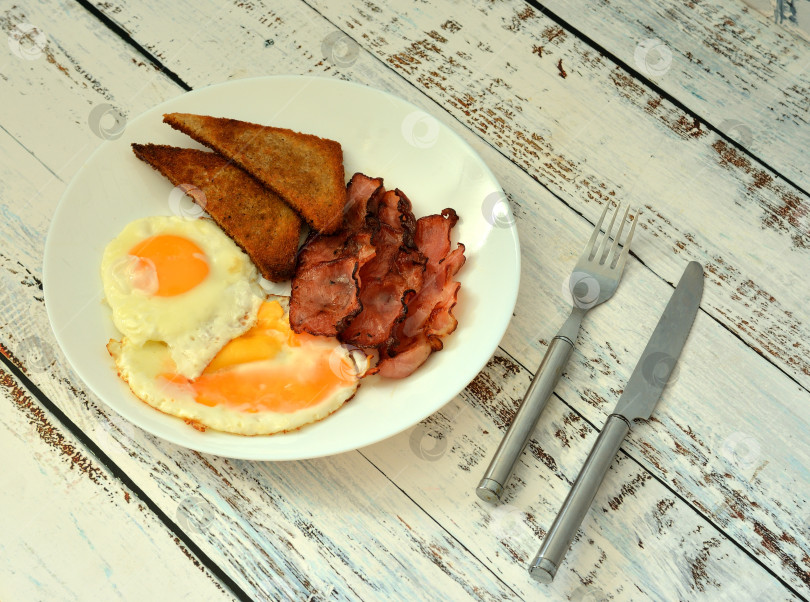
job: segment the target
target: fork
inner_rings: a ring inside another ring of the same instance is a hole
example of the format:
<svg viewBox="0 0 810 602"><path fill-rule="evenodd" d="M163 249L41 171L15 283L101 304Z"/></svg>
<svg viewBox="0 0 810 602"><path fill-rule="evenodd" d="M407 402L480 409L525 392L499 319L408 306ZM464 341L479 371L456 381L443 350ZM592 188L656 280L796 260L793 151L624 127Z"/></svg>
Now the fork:
<svg viewBox="0 0 810 602"><path fill-rule="evenodd" d="M603 222L610 207L608 202L568 281L568 291L571 295L572 311L560 330L551 342L511 424L476 491L478 497L485 501L493 503L498 501L519 457L531 436L537 422L551 395L572 352L582 320L589 309L606 301L613 295L619 284L629 251L637 220L637 215L624 242L620 248L619 243L630 208L626 207L612 245L608 247L616 217L621 211L621 205L612 216L597 249L597 243Z"/></svg>

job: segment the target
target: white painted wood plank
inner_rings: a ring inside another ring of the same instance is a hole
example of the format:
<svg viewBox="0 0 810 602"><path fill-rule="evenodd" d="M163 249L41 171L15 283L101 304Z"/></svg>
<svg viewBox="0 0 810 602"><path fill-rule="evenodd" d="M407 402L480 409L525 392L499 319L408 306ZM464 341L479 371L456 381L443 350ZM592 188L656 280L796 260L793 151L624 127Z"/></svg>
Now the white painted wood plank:
<svg viewBox="0 0 810 602"><path fill-rule="evenodd" d="M802 151L810 144L810 72L807 67L810 48L808 41L785 31L774 22L772 10L767 16L750 10L742 3L717 0L687 3L668 0L662 2L606 1L579 4L558 0L543 1L543 7L567 22L713 125L807 191L810 187L810 173Z"/></svg>
<svg viewBox="0 0 810 602"><path fill-rule="evenodd" d="M528 227L529 231L534 231L536 222L534 220L538 218L532 218L532 221L528 223L522 222L524 230ZM493 158L493 153L490 152L490 154L486 155L487 159L491 164L495 162L498 158ZM382 75L375 75L382 81L387 82L386 77L388 77L386 73ZM411 485L403 476L403 483L408 487L412 486L412 482ZM530 188L527 187L528 192L533 195L534 191ZM504 177L501 173L501 170L499 170L499 177L503 178ZM464 528L472 530L468 525ZM408 92L399 92L402 94L408 94ZM580 224L580 227L585 227L585 224ZM541 203L541 205L547 201L543 200ZM443 502L439 499L438 503L440 504ZM554 511L550 511L549 516L550 518L551 514L550 513ZM392 78L392 81L395 81L395 78ZM548 234L553 235L553 232ZM505 172L509 170L503 170ZM449 502L445 502L448 504L449 506ZM525 235L524 238L525 241ZM413 477L410 478L413 479Z"/></svg>
<svg viewBox="0 0 810 602"><path fill-rule="evenodd" d="M140 112L142 108L183 92L181 88L169 80L113 34L78 3L64 2L58 4L45 3L4 6L0 14L0 28L7 38L9 49L2 58L3 92L3 129L27 149L35 153L36 157L56 178L66 182L96 147L104 140L104 128L114 128L116 119L125 124L131 107ZM114 92L103 83L101 74L108 71L102 64L89 66L85 59L95 52L111 64L126 65L128 77L121 77ZM11 51L19 37L21 48ZM103 118L99 108L108 109ZM56 137L55 131L65 132ZM58 6L59 15L53 14Z"/></svg>
<svg viewBox="0 0 810 602"><path fill-rule="evenodd" d="M800 537L795 545L785 542L774 545L783 526L789 534L802 530L801 498L807 486L804 478L798 482L776 468L780 461L774 460L772 470L778 484L775 490L766 489L736 464L743 451L736 448L758 423L767 423L781 394L795 401L783 415L778 428L773 424L774 432L791 431L798 437L808 429L800 409L807 399L806 393L772 368L765 365L747 348L733 344L716 324L706 338L723 349L707 359L717 364L719 357L733 358L732 365L743 366L743 373L755 376L741 382L736 372L707 377L715 383L707 392L704 371L691 372L685 363L678 385L685 392L682 398L724 400L728 391L736 391L739 398L751 401L744 405L746 411L733 416L730 422L724 411L713 404L673 407L661 446L667 451L651 452L648 441L636 447L648 467L674 483L681 493L729 529L730 533L770 559L771 566L795 583L807 584L807 567L802 560L808 548L807 537ZM529 366L536 366L547 341L562 321L564 308L559 291L589 230L589 225L573 218L570 213L555 207L555 201L509 167L496 168L497 174L516 203L521 218L518 222L524 247L524 278L514 324L504 340L506 348ZM565 398L596 424L601 424L615 400L617 387L626 380L649 332L638 328L631 332L618 327L626 315L647 316L648 329L652 328L670 289L648 273L629 290L624 286L615 300L599 310L602 320L586 327L576 359L578 363L563 383ZM283 46L308 49L300 67L334 72L334 65L322 57L317 41L326 39L330 30L312 14L302 17L291 11L270 22L283 22L293 40ZM676 280L685 263L684 256L672 258L672 247L659 248L656 239L677 227L663 215L646 215L642 225L648 232L634 248L646 262L653 253L659 266L662 260L673 273L668 279ZM361 50L354 63L343 68L343 72L355 78L416 99L410 91L378 68L378 64ZM212 75L195 67L194 55L206 61L223 43L211 37L200 43L197 53L189 53L188 63L172 63L171 67L187 78L198 77L200 81L188 79L196 86ZM230 15L217 17L217 25L212 31L223 32L255 26L252 13L241 14L235 8ZM454 27L441 28L443 21L425 14L430 8L424 6L412 14L410 29L454 32ZM213 60L215 75L226 77L236 69L241 76L248 64L234 53L231 62ZM743 519L729 511L740 491L759 502ZM775 452L787 463L793 463L802 474L806 474L807 457L783 446ZM416 78L417 84L438 95L440 100L448 100L451 92L435 88L436 74L427 73ZM698 447L711 446L709 463L699 456L684 457L695 444L692 436L705 438ZM659 305L653 310L638 301L628 307L629 300L641 291L649 295ZM763 236L756 225L744 222L738 227L749 237ZM576 95L566 91L565 98L570 111L587 110L588 106L577 106ZM615 342L623 337L628 339L623 350L600 350L607 342ZM490 166L501 165L498 156L479 145ZM730 186L738 186L710 164L707 170ZM381 13L362 10L354 18L356 28L361 21ZM538 73L544 86L553 86L558 75ZM727 245L720 251L726 258L740 247L729 247L729 236L720 238ZM778 394L762 386L771 379L782 384ZM789 497L795 492L790 511L780 506L783 493ZM522 33L532 15L524 13L524 21L518 20L515 29ZM386 40L369 37L370 44L376 51ZM681 143L668 140L655 130L660 143L675 145ZM695 434L696 425L720 425ZM472 40L482 28L481 21L467 36ZM387 27L403 36L398 27L408 21L400 18L397 26ZM517 86L514 74L501 87ZM727 274L722 273L712 284L722 286ZM719 223L716 216L706 215L708 225ZM688 205L689 211L703 211L693 201ZM681 206L678 210L678 219L683 221L686 210ZM441 73L452 75L454 68L448 59L449 67ZM737 207L735 214L738 220L746 215ZM730 502L707 503L703 497ZM494 59L487 68L496 69L500 63ZM417 55L413 63L430 62ZM730 484L723 481L727 473L732 475ZM674 134L672 129L662 128L667 136ZM629 113L624 119L628 123L635 117ZM585 210L594 213L599 209L586 206ZM727 292L722 290L723 301L728 303ZM676 168L687 170L690 166L678 164ZM255 67L258 73L264 66L259 62ZM437 109L429 104L422 105L433 111ZM768 249L756 248L760 255ZM610 197L605 186L603 197ZM416 18L427 22L417 25ZM448 76L447 89L453 83ZM670 177L677 177L673 167ZM387 28L380 22L379 31ZM709 269L718 270L715 262ZM426 52L439 52L430 47ZM154 39L161 39L159 30ZM706 298L711 302L711 291Z"/></svg>
<svg viewBox="0 0 810 602"><path fill-rule="evenodd" d="M793 35L801 36L810 41L810 2L802 0L787 2L780 0L742 0L746 5L759 12L768 20L777 23Z"/></svg>
<svg viewBox="0 0 810 602"><path fill-rule="evenodd" d="M0 479L0 597L5 600L234 600L233 595L212 576L160 520L102 464L84 450L84 446L58 424L9 372L0 367L0 456L3 460Z"/></svg>

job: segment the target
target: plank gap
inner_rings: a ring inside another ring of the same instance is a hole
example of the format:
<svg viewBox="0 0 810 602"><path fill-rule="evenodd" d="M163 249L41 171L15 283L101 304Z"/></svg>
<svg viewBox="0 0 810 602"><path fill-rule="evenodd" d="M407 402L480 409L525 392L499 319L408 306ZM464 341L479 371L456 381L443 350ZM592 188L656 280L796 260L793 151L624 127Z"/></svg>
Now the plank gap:
<svg viewBox="0 0 810 602"><path fill-rule="evenodd" d="M0 124L0 129L7 134L16 143L30 155L43 167L52 175L59 181L64 183L64 180L53 171L50 167L37 157L35 153L33 152L26 146L16 137L4 127Z"/></svg>
<svg viewBox="0 0 810 602"><path fill-rule="evenodd" d="M156 57L139 43L133 39L131 35L87 0L74 0L81 6L91 14L125 42L148 60L155 68L158 72L162 73L186 91L191 91L192 87L183 80L172 70L167 67Z"/></svg>
<svg viewBox="0 0 810 602"><path fill-rule="evenodd" d="M536 0L524 0L524 2L571 33L578 39L591 47L603 56L609 59L629 74L679 109L705 125L714 133L721 137L729 144L772 172L783 181L806 195L810 196L808 191L768 162L763 158L758 156L735 140L708 120L691 109L673 95L645 76L615 54L599 44L586 34L543 6Z"/></svg>

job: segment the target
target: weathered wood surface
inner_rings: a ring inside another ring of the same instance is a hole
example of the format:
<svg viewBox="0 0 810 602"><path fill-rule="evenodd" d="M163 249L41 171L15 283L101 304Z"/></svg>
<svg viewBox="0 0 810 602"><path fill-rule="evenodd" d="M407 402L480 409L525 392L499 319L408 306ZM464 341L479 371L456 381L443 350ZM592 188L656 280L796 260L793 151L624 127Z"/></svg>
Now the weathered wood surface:
<svg viewBox="0 0 810 602"><path fill-rule="evenodd" d="M780 500L796 492L794 477L780 468L787 464L806 472L808 456L783 447L781 460L774 458L759 482L752 482L745 445L757 446L754 460L766 461L765 442L747 440L774 414L784 417L779 428L807 433L805 390L766 366L744 345L735 345L724 327L744 338L748 334L772 340L765 355L805 385L808 354L795 334L807 329L802 308L810 289L802 274L807 264L807 251L792 238L804 232L802 224L783 234L760 226L757 204L778 203L765 170L730 154L733 150L698 124L693 131L682 111L660 99L658 115L640 109L614 81L617 77L638 95L648 94L644 87L591 53L586 46L521 4L482 5L479 11L453 11L453 25L447 22L448 10L422 4L395 17L381 5L378 12L358 3L356 12L330 13L327 4L318 8L379 58L379 62L359 48L354 61L343 61L342 75L410 96L410 91L378 64L393 65L414 84L593 222L603 198L632 199L648 207L640 225L645 233L633 250L655 274L621 291L584 329L576 369L570 369L561 394L581 414L598 426L612 407L618 383L625 382L667 295L658 278L675 282L688 257L705 262L709 272L703 307L717 321L708 325L712 365L745 365L741 372L682 370L678 399L727 399L731 391L747 412L728 417L724 406L693 404L672 407L665 439L670 439L664 459L650 440L639 446L642 461L654 472L675 470L674 484L687 499L694 499L696 488L706 488L717 504L694 504L772 561L771 566L796 584L808 585L807 538L790 541L805 525L800 494L790 512L784 512ZM495 170L517 207L525 267L520 299L513 324L502 345L528 368L536 366L546 342L562 321L565 307L558 291L591 227L529 182L513 183L519 173L510 166ZM268 72L276 47L289 65L291 48L304 53L298 68L334 72L341 62L324 56L323 42L333 29L317 14L274 8L272 20L255 5L209 15L218 33L194 40L196 51L129 20L126 4L108 14L146 43L167 48L162 54L179 57L168 66L195 87L209 81L194 57L211 57L232 31L251 31L253 39L274 40L264 61L237 49L206 64L220 79ZM551 38L545 51L579 68L565 78L532 51L532 39ZM647 329L617 327L627 315L649 315ZM742 515L734 514L739 495L756 503ZM628 353L599 347L622 340ZM771 281L772 299L754 282ZM493 41L476 43L488 24ZM699 176L687 184L684 202L683 174ZM787 191L801 203L807 202L800 190ZM538 101L532 100L532 85L544 91ZM500 122L493 111L506 115L505 105L515 110ZM482 154L492 167L494 154L485 149ZM184 22L180 5L172 22ZM792 308L780 316L780 299ZM738 236L758 244L733 244ZM646 293L660 305L647 308ZM749 183L749 178L766 182L758 189ZM746 193L746 206L737 198L740 191ZM469 98L461 106L458 100L465 92ZM769 384L784 383L779 393ZM730 484L725 474L739 474ZM733 227L724 215L735 215Z"/></svg>
<svg viewBox="0 0 810 602"><path fill-rule="evenodd" d="M233 596L211 575L170 531L102 464L83 450L84 446L50 417L48 412L20 384L9 372L0 367L0 400L3 406L0 423L0 456L3 460L0 482L0 597L5 600L80 600L87 599L112 600L183 599L191 589L199 600L233 600Z"/></svg>
<svg viewBox="0 0 810 602"><path fill-rule="evenodd" d="M810 2L803 0L796 2L786 2L782 0L743 0L746 4L756 11L760 12L766 19L774 21L791 33L805 38L810 42Z"/></svg>
<svg viewBox="0 0 810 602"><path fill-rule="evenodd" d="M193 87L233 77L279 72L323 72L386 88L431 111L470 141L493 169L515 205L523 248L523 280L516 315L497 358L463 395L411 432L354 453L317 461L280 464L235 462L180 450L124 424L109 431L102 427L116 416L88 397L53 345L38 287L44 231L61 190L97 140L86 125L91 107L106 101L131 116L180 90L75 4L65 6L75 19L67 23L45 8L7 10L0 21L7 32L20 23L37 22L51 40L40 60L4 64L3 138L3 238L13 243L2 251L0 340L50 398L170 516L190 490L198 494L208 528L187 530L196 543L251 596L339 596L343 598L424 597L426 582L440 595L478 599L537 598L538 592L571 597L735 598L790 599L791 593L777 579L808 595L807 452L802 446L785 444L786 432L798 443L808 437L806 380L800 362L808 363L806 349L791 347L807 329L799 303L805 289L786 286L801 268L772 264L780 251L807 258L787 233L761 228L756 214L776 199L772 182L736 205L732 192L748 188L745 166L719 167L711 136L681 137L676 128L678 110L663 103L662 115L651 115L604 82L607 62L597 58L573 73L567 66L588 50L574 39L548 42L569 76L526 55L525 41L543 35L546 22L515 10L520 4L452 11L460 30L441 29L443 5L400 6L396 27L389 24L392 9L362 5L328 17L351 33L346 21L369 32L352 63L339 67L323 48L335 27L303 3L278 6L171 5L150 11L136 5L106 4L101 8ZM687 257L710 258L719 275L712 280L676 382L667 391L654 421L635 429L608 478L557 582L547 591L529 580L524 570L594 438L619 393ZM519 468L503 509L483 506L472 491L530 377L543 349L564 315L559 291L590 226L604 198L639 198L653 186L659 201L644 217L634 260L615 300L591 315L564 380ZM712 238L720 209L700 206L695 199L714 198L734 216L733 233L759 243L756 252L735 243L730 233ZM419 64L393 71L390 58L416 44L420 32L439 31L451 41L417 44ZM668 188L683 172L705 170L708 179L681 206ZM769 337L780 323L795 329L772 343L768 363L745 343ZM572 130L578 117L612 106L621 108L593 122L585 143ZM553 102L518 99L531 77ZM662 147L679 158L669 166L642 151ZM764 313L780 302L791 310L793 322ZM753 282L774 282L771 300L757 295ZM733 320L736 314L751 317L747 339ZM470 93L467 116L452 92ZM735 282L751 277L750 291L734 291ZM722 409L729 398L738 402L730 417ZM514 116L497 122L511 104ZM541 179L557 197L532 180Z"/></svg>
<svg viewBox="0 0 810 602"><path fill-rule="evenodd" d="M714 127L742 145L747 150L806 191L810 188L810 172L803 152L810 144L810 72L808 68L808 41L773 25L773 12L766 16L750 9L741 2L714 0L699 2L589 2L581 4L550 0L542 3L545 8L569 23L631 68L677 99Z"/></svg>

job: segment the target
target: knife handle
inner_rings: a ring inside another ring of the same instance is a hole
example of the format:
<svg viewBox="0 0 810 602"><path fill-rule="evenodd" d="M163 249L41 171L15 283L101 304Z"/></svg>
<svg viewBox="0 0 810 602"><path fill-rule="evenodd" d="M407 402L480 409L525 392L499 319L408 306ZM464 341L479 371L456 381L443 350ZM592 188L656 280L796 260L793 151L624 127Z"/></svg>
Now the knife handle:
<svg viewBox="0 0 810 602"><path fill-rule="evenodd" d="M551 583L599 488L630 427L629 421L617 414L612 414L608 418L602 431L597 439L580 472L529 569L531 576L536 580L545 584Z"/></svg>
<svg viewBox="0 0 810 602"><path fill-rule="evenodd" d="M499 446L484 476L476 490L478 497L487 502L494 503L498 501L519 457L531 436L540 416L550 397L572 352L573 342L569 337L558 335L551 342L530 386L524 397L514 418ZM576 330L572 338L576 340Z"/></svg>

